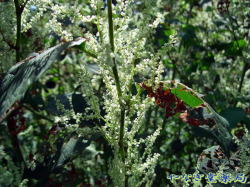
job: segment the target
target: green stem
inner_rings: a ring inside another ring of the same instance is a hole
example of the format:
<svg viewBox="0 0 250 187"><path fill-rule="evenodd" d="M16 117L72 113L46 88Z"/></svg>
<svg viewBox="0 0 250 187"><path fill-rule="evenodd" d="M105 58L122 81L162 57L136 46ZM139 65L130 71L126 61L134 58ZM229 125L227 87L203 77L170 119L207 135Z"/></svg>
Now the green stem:
<svg viewBox="0 0 250 187"><path fill-rule="evenodd" d="M117 90L119 101L121 111L120 112L120 123L119 142L119 152L124 163L125 165L125 159L124 140L124 133L125 115L125 107L122 101L122 92L119 77L116 62L115 58L113 58L113 65L112 70L114 75L116 88ZM114 32L112 14L112 0L108 0L108 14L109 32L109 38L112 52L116 51L115 50L114 41ZM125 172L125 186L128 186L128 181L126 173L126 170Z"/></svg>
<svg viewBox="0 0 250 187"><path fill-rule="evenodd" d="M167 54L167 55L171 61L173 65L173 69L172 80L174 80L176 76L176 74L179 74L179 76L181 79L182 75L178 69L177 66L177 61L174 59L172 57L168 51Z"/></svg>
<svg viewBox="0 0 250 187"><path fill-rule="evenodd" d="M113 25L112 12L112 0L108 0L108 14L109 30L109 37L111 48L111 49L114 53L114 33L113 35L114 31Z"/></svg>
<svg viewBox="0 0 250 187"><path fill-rule="evenodd" d="M52 123L54 122L54 121L47 117L41 114L38 113L40 112L37 112L32 108L25 104L21 105L26 109L32 112L36 117L44 119Z"/></svg>
<svg viewBox="0 0 250 187"><path fill-rule="evenodd" d="M97 55L92 52L87 50L87 49L84 48L83 51L84 52L89 56L94 58L97 59Z"/></svg>
<svg viewBox="0 0 250 187"><path fill-rule="evenodd" d="M241 90L243 85L245 74L249 67L245 57L242 54L242 57L244 64L242 71L241 77L238 90L238 93L241 93ZM233 25L233 21L229 13L228 12L229 21L232 28L231 32L233 36L235 41L236 41L236 46L237 44L238 49L240 49L240 44L239 46L237 35L236 37L235 30ZM236 21L237 26L239 27L238 23Z"/></svg>
<svg viewBox="0 0 250 187"><path fill-rule="evenodd" d="M239 86L238 91L240 94L241 92L241 91L243 84L245 75L248 69L249 68L247 63L245 62L244 61L244 66L242 72Z"/></svg>
<svg viewBox="0 0 250 187"><path fill-rule="evenodd" d="M19 62L20 60L20 55L21 41L20 43L21 35L21 21L22 17L23 7L21 6L20 5L18 0L14 0L15 7L16 11L16 47L15 45L16 49L16 62Z"/></svg>

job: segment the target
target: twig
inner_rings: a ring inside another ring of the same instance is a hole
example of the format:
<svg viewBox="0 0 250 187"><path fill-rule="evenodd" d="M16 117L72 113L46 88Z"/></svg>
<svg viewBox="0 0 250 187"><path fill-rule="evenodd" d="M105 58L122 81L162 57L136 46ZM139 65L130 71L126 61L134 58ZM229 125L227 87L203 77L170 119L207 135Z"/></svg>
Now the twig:
<svg viewBox="0 0 250 187"><path fill-rule="evenodd" d="M22 106L33 113L34 113L35 116L39 117L48 121L52 123L54 123L54 121L45 116L41 114L40 114L27 105L25 104L22 105Z"/></svg>
<svg viewBox="0 0 250 187"><path fill-rule="evenodd" d="M8 41L5 37L3 32L2 31L1 29L0 32L0 33L2 37L2 39L11 49L15 49L16 51L16 46L10 41Z"/></svg>
<svg viewBox="0 0 250 187"><path fill-rule="evenodd" d="M26 0L21 6L22 10L23 10L29 1L30 0Z"/></svg>

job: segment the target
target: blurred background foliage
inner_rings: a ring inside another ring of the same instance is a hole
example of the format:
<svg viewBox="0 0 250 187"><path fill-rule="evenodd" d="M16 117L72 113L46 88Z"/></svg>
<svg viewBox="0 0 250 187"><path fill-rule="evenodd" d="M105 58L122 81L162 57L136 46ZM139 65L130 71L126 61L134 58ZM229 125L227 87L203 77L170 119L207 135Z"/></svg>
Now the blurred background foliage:
<svg viewBox="0 0 250 187"><path fill-rule="evenodd" d="M163 61L165 68L163 76L165 80L178 80L186 85L203 94L205 99L217 112L228 120L230 124L230 131L243 127L250 128L250 74L249 51L250 5L247 1L235 0L169 0L162 11L168 12L164 23L159 25L149 42L149 47L156 49L170 42L173 47L169 48ZM77 94L79 87L75 81L78 70L75 63L82 64L81 59L86 57L83 45L77 49L69 49L66 56L62 56L58 63L53 64L45 76L33 85L26 94L21 103L21 114L25 119L25 129L18 134L19 143L22 150L23 158L29 166L36 165L36 172L27 170L24 175L31 179L28 185L53 186L108 186L110 182L108 174L108 164L112 155L111 150L105 139L97 134L88 139L82 146L87 147L81 152L76 139L77 135L71 130L69 135L65 124L61 124L52 119L64 112L57 109L55 97L67 108L81 113L87 104L82 96ZM145 119L145 124L140 132L141 138L151 133L163 118L163 128L160 135L157 139L153 150L161 155L155 171L156 177L153 186L164 186L170 183L166 176L171 174L194 173L198 157L203 150L216 144L216 140L204 130L185 124L177 117L165 119L165 111L155 106L148 110ZM22 59L35 52L45 49L61 42L62 38L54 33L48 33L42 29L49 18L48 11L39 22L21 35L22 49ZM0 140L5 152L15 161L18 157L15 152L6 126L0 125ZM78 25L79 37L87 31L95 34L96 30L95 25L82 23ZM82 126L92 128L103 125L101 121L92 119L80 122ZM13 49L6 49L7 45L4 37L1 37L0 52L14 55ZM104 89L101 79L95 89L97 96L101 98ZM10 65L5 63L4 58L1 58L1 77L5 74ZM94 66L90 58L89 63L90 72L97 77L98 67ZM73 25L69 17L65 17L61 22L65 28ZM9 163L2 159L1 165L12 168ZM6 179L14 183L15 179L6 173ZM138 12L144 3L138 4ZM0 1L1 5L8 1ZM69 3L68 1L62 0L61 2ZM71 107L69 100L73 100ZM64 158L60 157L64 153ZM9 186L6 182L5 186Z"/></svg>

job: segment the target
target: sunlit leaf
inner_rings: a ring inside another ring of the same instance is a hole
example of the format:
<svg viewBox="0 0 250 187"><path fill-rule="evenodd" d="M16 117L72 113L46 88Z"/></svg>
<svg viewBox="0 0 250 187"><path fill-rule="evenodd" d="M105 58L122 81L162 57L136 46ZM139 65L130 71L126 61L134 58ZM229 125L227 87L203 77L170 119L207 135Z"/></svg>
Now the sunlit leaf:
<svg viewBox="0 0 250 187"><path fill-rule="evenodd" d="M64 143L61 149L60 156L57 162L56 168L57 167L63 165L65 162L72 158L75 154L79 154L82 151L89 145L89 141L85 140L84 140L81 138L78 139L73 137L66 143Z"/></svg>
<svg viewBox="0 0 250 187"><path fill-rule="evenodd" d="M81 38L74 41L59 44L53 47L46 50L35 56L29 57L13 66L7 73L2 82L0 90L0 119L4 115L7 110L18 100L22 98L27 90L31 84L39 79L42 75L42 74L46 72L53 63L57 61L63 51L68 48L79 45L85 40Z"/></svg>
<svg viewBox="0 0 250 187"><path fill-rule="evenodd" d="M191 89L187 87L186 86L181 84L177 84L177 87L171 89L171 93L173 93L177 97L183 101L183 102L191 107L195 107L200 105L204 103L202 99Z"/></svg>

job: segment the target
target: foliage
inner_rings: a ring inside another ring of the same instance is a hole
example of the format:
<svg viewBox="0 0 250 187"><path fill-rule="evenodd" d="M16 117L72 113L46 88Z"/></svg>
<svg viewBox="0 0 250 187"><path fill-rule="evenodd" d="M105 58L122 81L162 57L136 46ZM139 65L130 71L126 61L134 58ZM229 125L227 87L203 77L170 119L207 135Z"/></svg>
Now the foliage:
<svg viewBox="0 0 250 187"><path fill-rule="evenodd" d="M249 51L250 4L246 1L234 0L137 0L79 0L75 1L61 0L0 0L0 79L0 174L0 186L154 186L211 186L206 180L196 181L189 181L176 180L173 185L168 178L171 174L207 174L212 172L222 176L224 172L234 175L241 173L250 178L249 149L250 106ZM245 186L237 181L232 185ZM213 186L224 186L220 183Z"/></svg>

